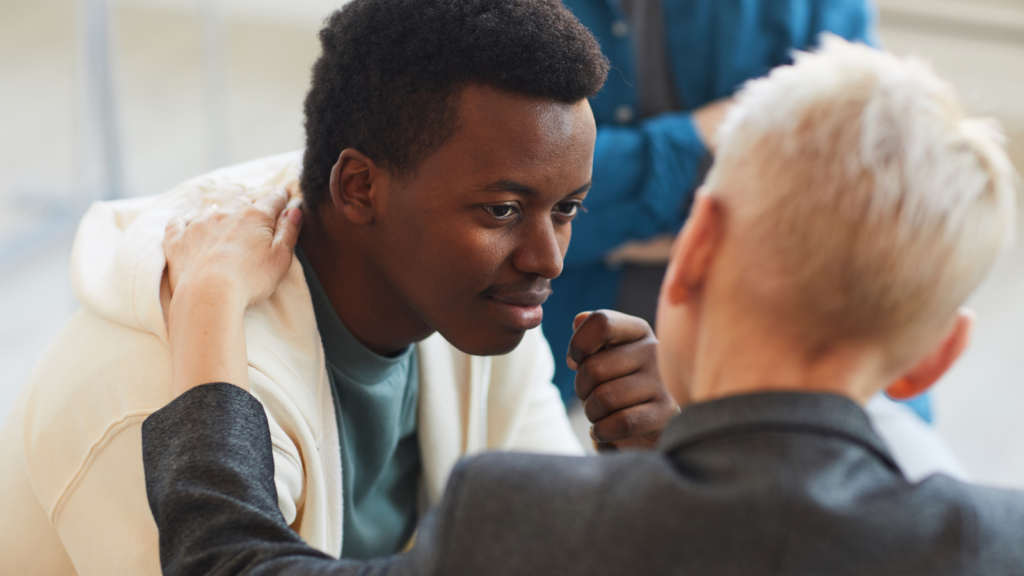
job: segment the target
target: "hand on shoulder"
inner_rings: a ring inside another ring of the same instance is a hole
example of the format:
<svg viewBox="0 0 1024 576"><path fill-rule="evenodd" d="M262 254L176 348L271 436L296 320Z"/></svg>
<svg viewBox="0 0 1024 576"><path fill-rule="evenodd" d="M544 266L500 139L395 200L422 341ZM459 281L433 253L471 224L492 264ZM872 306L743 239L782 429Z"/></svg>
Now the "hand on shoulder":
<svg viewBox="0 0 1024 576"><path fill-rule="evenodd" d="M241 199L232 205L209 211L194 219L176 218L166 226L164 246L172 295L183 288L189 290L215 290L226 296L239 298L246 306L255 305L269 297L280 283L288 269L301 226L302 212L297 208L285 209L288 201L287 193L283 187L253 202Z"/></svg>
<svg viewBox="0 0 1024 576"><path fill-rule="evenodd" d="M302 212L296 208L287 208L287 192L282 188L254 202L241 200L221 209L215 209L191 220L177 218L167 225L164 246L172 295L168 316L168 329L174 375L173 380L174 392L177 396L204 383L227 382L248 389L248 371L243 320L246 309L267 299L276 289L289 269L301 226Z"/></svg>

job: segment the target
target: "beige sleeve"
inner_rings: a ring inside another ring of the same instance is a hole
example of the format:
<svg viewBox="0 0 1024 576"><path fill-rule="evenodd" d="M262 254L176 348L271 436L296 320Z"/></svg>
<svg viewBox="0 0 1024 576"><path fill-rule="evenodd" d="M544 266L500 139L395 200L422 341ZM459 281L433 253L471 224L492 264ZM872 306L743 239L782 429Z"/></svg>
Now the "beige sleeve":
<svg viewBox="0 0 1024 576"><path fill-rule="evenodd" d="M108 576L113 575L160 576L158 533L148 502L142 454L141 427L147 415L131 416L112 429L93 451L56 506L52 515L54 524L79 576ZM283 513L290 525L302 503L302 469L296 458L279 445L275 438L274 452L275 478Z"/></svg>
<svg viewBox="0 0 1024 576"><path fill-rule="evenodd" d="M527 332L521 345L510 354L494 358L491 396L488 403L492 438L504 433L509 435L502 439L501 449L517 451L572 455L583 455L583 449L572 429L557 387L553 384L554 362L548 343L539 328Z"/></svg>
<svg viewBox="0 0 1024 576"><path fill-rule="evenodd" d="M277 422L268 413L268 419L271 436L273 454L275 478L279 507L287 524L294 525L299 515L299 510L304 506L305 481L303 466L297 448Z"/></svg>
<svg viewBox="0 0 1024 576"><path fill-rule="evenodd" d="M161 576L157 529L148 506L141 447L141 427L146 415L132 415L111 429L93 449L80 470L71 480L51 512L51 518L79 576L107 576L115 574L130 574L134 576Z"/></svg>
<svg viewBox="0 0 1024 576"><path fill-rule="evenodd" d="M8 418L0 437L0 508L3 512L0 516L0 574L8 575L61 576L75 576L74 568L65 552L59 536L50 523L49 517L37 498L30 481L24 455L23 429L24 393Z"/></svg>
<svg viewBox="0 0 1024 576"><path fill-rule="evenodd" d="M549 379L536 382L531 386L531 395L522 424L515 439L512 450L569 455L583 455L584 451L569 422L565 407L558 390Z"/></svg>

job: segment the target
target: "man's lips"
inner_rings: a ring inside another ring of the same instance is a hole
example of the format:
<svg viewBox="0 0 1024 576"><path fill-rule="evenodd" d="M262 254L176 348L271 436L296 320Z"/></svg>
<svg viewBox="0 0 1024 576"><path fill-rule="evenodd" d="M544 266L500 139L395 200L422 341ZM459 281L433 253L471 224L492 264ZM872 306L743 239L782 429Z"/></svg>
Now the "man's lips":
<svg viewBox="0 0 1024 576"><path fill-rule="evenodd" d="M550 288L545 288L547 289L524 292L500 294L501 295L490 295L491 298L499 302L513 306L530 307L539 306L546 302L552 292Z"/></svg>
<svg viewBox="0 0 1024 576"><path fill-rule="evenodd" d="M529 330L539 326L543 318L543 310L541 305L548 299L552 292L549 286L545 286L539 289L512 292L508 291L495 294L489 294L488 298L496 304L499 312L508 324L519 330Z"/></svg>

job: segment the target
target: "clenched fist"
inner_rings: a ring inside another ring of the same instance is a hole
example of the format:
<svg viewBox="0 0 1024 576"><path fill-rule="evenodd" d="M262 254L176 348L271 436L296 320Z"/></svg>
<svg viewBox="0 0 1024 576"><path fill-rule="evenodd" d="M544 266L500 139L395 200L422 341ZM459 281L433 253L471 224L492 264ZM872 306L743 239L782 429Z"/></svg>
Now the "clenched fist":
<svg viewBox="0 0 1024 576"><path fill-rule="evenodd" d="M656 363L656 337L646 321L614 311L602 310L578 315L574 322L574 334L570 342L567 361L570 368L576 370L575 393L583 402L586 416L593 424L591 436L599 448L651 448L656 445L666 424L680 410L661 382Z"/></svg>

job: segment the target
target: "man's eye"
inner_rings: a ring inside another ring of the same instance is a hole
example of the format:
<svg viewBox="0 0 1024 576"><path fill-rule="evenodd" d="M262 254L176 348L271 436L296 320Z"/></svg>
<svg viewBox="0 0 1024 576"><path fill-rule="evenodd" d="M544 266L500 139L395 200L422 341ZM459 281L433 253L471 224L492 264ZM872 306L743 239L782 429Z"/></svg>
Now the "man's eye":
<svg viewBox="0 0 1024 576"><path fill-rule="evenodd" d="M557 213L561 216L572 218L576 216L581 208L582 210L582 203L578 201L572 201L568 202L563 202L557 205L555 209Z"/></svg>
<svg viewBox="0 0 1024 576"><path fill-rule="evenodd" d="M484 206L483 208L494 217L500 219L508 219L515 216L516 211L514 206L505 204L507 205L502 205Z"/></svg>

